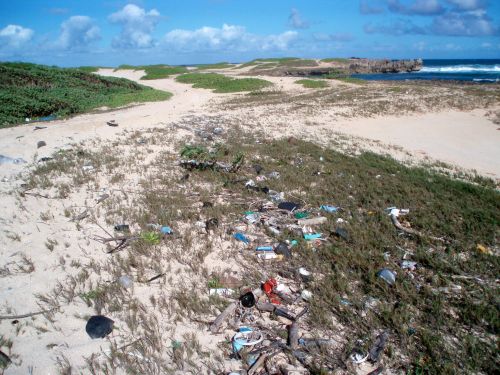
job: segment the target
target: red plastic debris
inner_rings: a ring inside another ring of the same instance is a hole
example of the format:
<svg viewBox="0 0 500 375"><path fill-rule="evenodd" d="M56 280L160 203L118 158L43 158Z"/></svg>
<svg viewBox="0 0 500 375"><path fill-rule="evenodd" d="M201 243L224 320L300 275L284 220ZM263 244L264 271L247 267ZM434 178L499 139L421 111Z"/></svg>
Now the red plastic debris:
<svg viewBox="0 0 500 375"><path fill-rule="evenodd" d="M262 287L263 290L268 297L271 303L274 304L281 304L281 300L280 300L279 296L274 293L275 289L276 288L278 284L276 280L273 278L271 278L265 282Z"/></svg>

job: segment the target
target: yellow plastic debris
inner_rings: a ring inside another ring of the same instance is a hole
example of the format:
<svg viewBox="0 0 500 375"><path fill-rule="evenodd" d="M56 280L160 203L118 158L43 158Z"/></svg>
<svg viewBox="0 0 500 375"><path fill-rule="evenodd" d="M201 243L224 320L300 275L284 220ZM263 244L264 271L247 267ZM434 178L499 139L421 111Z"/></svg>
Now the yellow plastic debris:
<svg viewBox="0 0 500 375"><path fill-rule="evenodd" d="M477 244L476 249L479 253L483 254L492 255L492 253L491 249L481 244Z"/></svg>

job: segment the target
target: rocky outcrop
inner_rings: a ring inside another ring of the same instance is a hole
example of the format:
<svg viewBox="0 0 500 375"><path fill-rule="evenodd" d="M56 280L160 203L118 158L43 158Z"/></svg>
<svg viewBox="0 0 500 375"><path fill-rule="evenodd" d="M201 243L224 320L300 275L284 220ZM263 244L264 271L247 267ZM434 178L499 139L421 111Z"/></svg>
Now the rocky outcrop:
<svg viewBox="0 0 500 375"><path fill-rule="evenodd" d="M252 73L275 76L318 76L330 74L335 74L344 75L364 73L391 73L412 72L421 70L424 62L420 59L406 60L390 60L386 59L380 60L369 59L351 58L341 62L324 63L316 67L277 67L270 69L260 69L256 68Z"/></svg>
<svg viewBox="0 0 500 375"><path fill-rule="evenodd" d="M392 73L411 72L418 71L422 69L423 63L422 59L406 60L381 60L359 59L350 59L351 62L348 68L350 73Z"/></svg>

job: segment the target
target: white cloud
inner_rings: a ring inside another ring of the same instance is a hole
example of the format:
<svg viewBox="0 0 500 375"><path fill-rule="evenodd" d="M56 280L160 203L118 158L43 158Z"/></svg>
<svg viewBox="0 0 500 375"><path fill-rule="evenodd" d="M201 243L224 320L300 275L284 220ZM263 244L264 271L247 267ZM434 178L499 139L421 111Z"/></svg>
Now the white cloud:
<svg viewBox="0 0 500 375"><path fill-rule="evenodd" d="M58 48L66 50L83 48L87 46L91 43L101 39L100 30L94 23L90 17L86 16L72 16L61 24L61 33L55 45Z"/></svg>
<svg viewBox="0 0 500 375"><path fill-rule="evenodd" d="M163 37L163 44L167 47L176 50L188 52L191 51L240 51L261 50L265 51L274 50L286 50L291 43L297 38L298 33L294 31L287 31L282 34L261 36L247 32L244 26L223 24L221 28L217 28L205 26L195 30L176 29L169 32Z"/></svg>
<svg viewBox="0 0 500 375"><path fill-rule="evenodd" d="M457 9L462 10L467 10L467 11L480 9L485 7L486 5L486 1L484 0L448 0L446 1L457 8Z"/></svg>
<svg viewBox="0 0 500 375"><path fill-rule="evenodd" d="M484 36L497 34L499 31L498 27L494 26L484 10L475 10L467 12L448 12L435 18L431 26L431 29L433 33L441 35L456 36Z"/></svg>
<svg viewBox="0 0 500 375"><path fill-rule="evenodd" d="M13 25L11 24L0 30L0 47L15 48L19 48L21 47L31 40L34 34L34 30L17 25Z"/></svg>
<svg viewBox="0 0 500 375"><path fill-rule="evenodd" d="M309 22L303 19L298 10L294 8L292 8L288 20L288 25L293 28L296 29L305 29L309 27Z"/></svg>
<svg viewBox="0 0 500 375"><path fill-rule="evenodd" d="M113 40L112 45L117 48L148 48L154 46L155 42L151 34L154 30L160 18L160 14L155 8L148 11L133 4L128 4L121 10L115 13L111 14L108 18L110 22L122 25L122 29L120 35Z"/></svg>

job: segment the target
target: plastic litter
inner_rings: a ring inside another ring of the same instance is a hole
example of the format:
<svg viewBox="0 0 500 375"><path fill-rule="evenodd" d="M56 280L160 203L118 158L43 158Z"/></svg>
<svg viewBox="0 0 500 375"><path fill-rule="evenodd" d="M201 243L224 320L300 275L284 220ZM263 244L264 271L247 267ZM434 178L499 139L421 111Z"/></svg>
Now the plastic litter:
<svg viewBox="0 0 500 375"><path fill-rule="evenodd" d="M282 192L277 192L273 190L270 190L269 189L268 194L272 201L273 201L276 203L282 202L285 198L284 197L284 193Z"/></svg>
<svg viewBox="0 0 500 375"><path fill-rule="evenodd" d="M233 353L237 353L245 346L253 346L263 341L263 334L259 331L254 331L253 329L246 327L241 327L239 332L234 335L233 340Z"/></svg>
<svg viewBox="0 0 500 375"><path fill-rule="evenodd" d="M363 363L369 358L369 354L365 354L357 351L352 354L351 355L351 359L355 364L359 364Z"/></svg>
<svg viewBox="0 0 500 375"><path fill-rule="evenodd" d="M283 257L283 255L279 255L273 252L270 252L267 251L263 252L259 252L257 255L257 257L264 260L279 259L281 260Z"/></svg>
<svg viewBox="0 0 500 375"><path fill-rule="evenodd" d="M273 247L271 246L258 246L256 249L256 251L271 252L273 251Z"/></svg>
<svg viewBox="0 0 500 375"><path fill-rule="evenodd" d="M377 273L377 276L381 278L385 281L390 285L392 285L395 283L396 279L396 274L392 271L388 269L384 268Z"/></svg>
<svg viewBox="0 0 500 375"><path fill-rule="evenodd" d="M393 215L397 217L401 215L404 215L409 213L409 209L399 209L395 207L390 207L385 209L385 211L391 216Z"/></svg>
<svg viewBox="0 0 500 375"><path fill-rule="evenodd" d="M133 279L132 277L127 275L122 275L124 276L119 277L118 281L121 286L125 288L131 288L133 285Z"/></svg>
<svg viewBox="0 0 500 375"><path fill-rule="evenodd" d="M346 241L349 241L350 238L348 233L346 229L342 228L336 228L334 233L337 237L341 238Z"/></svg>
<svg viewBox="0 0 500 375"><path fill-rule="evenodd" d="M254 294L252 292L248 292L240 296L239 300L242 306L246 308L250 308L254 307L256 302Z"/></svg>
<svg viewBox="0 0 500 375"><path fill-rule="evenodd" d="M332 213L339 212L337 211L341 208L329 205L322 205L321 204L320 209L329 213Z"/></svg>
<svg viewBox="0 0 500 375"><path fill-rule="evenodd" d="M312 281L313 277L312 278L312 273L303 267L298 268L298 272L301 278L304 282L308 282Z"/></svg>
<svg viewBox="0 0 500 375"><path fill-rule="evenodd" d="M0 155L0 165L5 164L23 164L27 162L23 159L21 158L12 158L2 155Z"/></svg>
<svg viewBox="0 0 500 375"><path fill-rule="evenodd" d="M228 297L232 295L234 292L234 290L233 289L225 288L210 288L209 291L209 295L216 295Z"/></svg>
<svg viewBox="0 0 500 375"><path fill-rule="evenodd" d="M249 213L245 213L245 217L246 221L250 224L253 224L259 221L260 219L260 215L257 213L251 212L247 212Z"/></svg>
<svg viewBox="0 0 500 375"><path fill-rule="evenodd" d="M113 127L117 127L118 125L115 120L111 120L106 123L109 126Z"/></svg>
<svg viewBox="0 0 500 375"><path fill-rule="evenodd" d="M277 254L282 255L286 258L291 258L292 255L289 247L287 243L283 242L281 242L274 248L274 252Z"/></svg>
<svg viewBox="0 0 500 375"><path fill-rule="evenodd" d="M309 217L309 213L304 211L305 212L296 212L294 215L295 218L298 219L303 219Z"/></svg>
<svg viewBox="0 0 500 375"><path fill-rule="evenodd" d="M243 233L237 232L239 233L236 233L232 236L237 240L243 242L246 244L249 244L250 242L250 241Z"/></svg>
<svg viewBox="0 0 500 375"><path fill-rule="evenodd" d="M387 340L389 336L388 332L384 332L378 336L375 342L370 350L369 355L370 361L374 362L378 362L380 356L384 349L386 345Z"/></svg>
<svg viewBox="0 0 500 375"><path fill-rule="evenodd" d="M329 220L325 217L313 217L315 218L303 219L302 219L298 221L298 225L305 226L320 225L325 223Z"/></svg>
<svg viewBox="0 0 500 375"><path fill-rule="evenodd" d="M207 220L205 224L205 228L207 232L211 230L213 230L217 228L219 224L219 222L217 218L211 218Z"/></svg>
<svg viewBox="0 0 500 375"><path fill-rule="evenodd" d="M278 204L278 208L293 212L294 211L301 208L301 205L297 203L293 202L282 202Z"/></svg>
<svg viewBox="0 0 500 375"><path fill-rule="evenodd" d="M12 362L10 358L6 354L1 351L0 352L0 369L6 369L11 363Z"/></svg>
<svg viewBox="0 0 500 375"><path fill-rule="evenodd" d="M90 171L94 170L94 167L91 165L86 165L82 167L82 170L85 171Z"/></svg>
<svg viewBox="0 0 500 375"><path fill-rule="evenodd" d="M219 127L215 127L217 128L214 128L212 132L214 133L212 134L219 135L221 134L225 131L221 128Z"/></svg>
<svg viewBox="0 0 500 375"><path fill-rule="evenodd" d="M268 174L268 176L269 178L274 179L279 179L280 177L280 173L276 171L274 171Z"/></svg>
<svg viewBox="0 0 500 375"><path fill-rule="evenodd" d="M489 248L488 247L481 244L477 244L476 247L477 252L481 253L482 254L492 255L493 253L493 251Z"/></svg>
<svg viewBox="0 0 500 375"><path fill-rule="evenodd" d="M164 234L173 234L173 230L168 226L162 226L160 230L161 233Z"/></svg>
<svg viewBox="0 0 500 375"><path fill-rule="evenodd" d="M256 174L260 174L262 172L263 168L261 165L257 164L255 164L254 166L253 164L254 171L255 169Z"/></svg>
<svg viewBox="0 0 500 375"><path fill-rule="evenodd" d="M117 231L122 232L126 232L130 231L129 225L125 224L119 224L114 226L114 230Z"/></svg>
<svg viewBox="0 0 500 375"><path fill-rule="evenodd" d="M313 296L312 292L309 291L304 289L301 293L301 298L305 301L309 301L312 297Z"/></svg>
<svg viewBox="0 0 500 375"><path fill-rule="evenodd" d="M103 338L112 332L113 329L114 321L104 316L100 315L96 315L91 317L88 321L85 328L87 333L92 339Z"/></svg>
<svg viewBox="0 0 500 375"><path fill-rule="evenodd" d="M37 149L38 149L47 145L45 141L38 141L37 144Z"/></svg>
<svg viewBox="0 0 500 375"><path fill-rule="evenodd" d="M415 270L416 266L417 266L417 262L405 260L401 262L401 268L404 269L408 269L412 271Z"/></svg>
<svg viewBox="0 0 500 375"><path fill-rule="evenodd" d="M321 233L314 233L312 234L304 234L304 239L307 241L309 241L317 239L321 239L322 235Z"/></svg>

